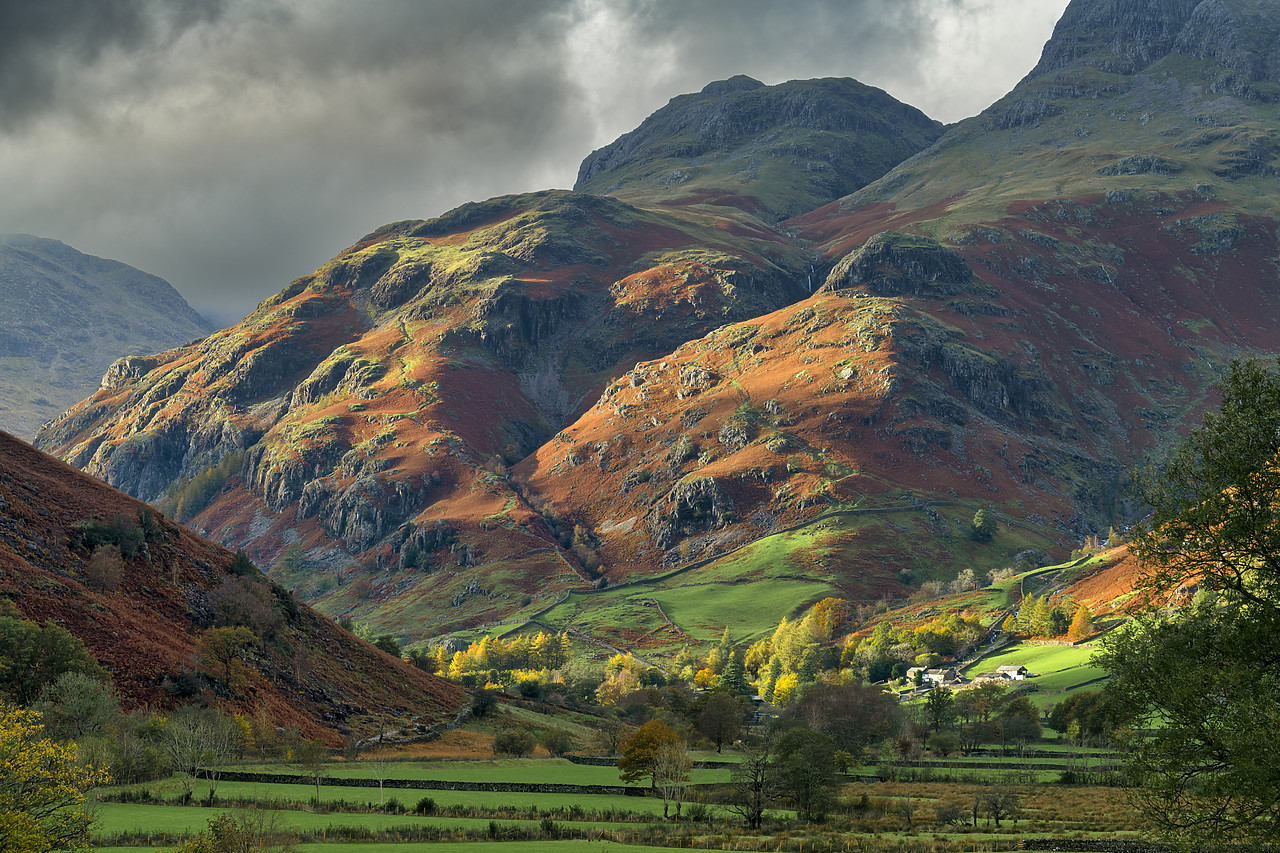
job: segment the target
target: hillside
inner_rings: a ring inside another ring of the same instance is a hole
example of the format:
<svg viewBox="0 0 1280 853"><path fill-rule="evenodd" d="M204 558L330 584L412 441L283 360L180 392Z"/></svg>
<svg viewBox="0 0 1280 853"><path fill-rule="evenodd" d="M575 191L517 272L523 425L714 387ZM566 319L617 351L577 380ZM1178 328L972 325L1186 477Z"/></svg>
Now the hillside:
<svg viewBox="0 0 1280 853"><path fill-rule="evenodd" d="M376 731L381 724L437 723L451 717L465 697L456 685L428 675L352 636L260 576L234 574L232 553L151 512L141 503L0 432L0 597L10 599L26 619L55 622L81 639L108 671L126 707L170 707L203 695L251 715L261 709L278 726L292 727L336 745L345 737ZM208 658L199 641L217 626L246 626L256 637L240 651L232 672ZM92 567L94 535L117 538L119 563L115 573L98 574Z"/></svg>
<svg viewBox="0 0 1280 853"><path fill-rule="evenodd" d="M0 235L0 428L30 440L42 424L94 391L107 367L119 357L155 352L209 334L213 325L195 312L167 282L121 263L83 254L58 241L22 235Z"/></svg>
<svg viewBox="0 0 1280 853"><path fill-rule="evenodd" d="M1268 52L1280 39L1280 2L1075 2L1069 7L1038 65L1006 99L944 132L850 81L814 81L769 88L740 77L683 97L583 163L579 187L617 195L547 192L467 205L433 221L397 223L371 234L315 274L296 281L238 326L161 356L116 364L101 390L40 433L40 445L134 494L164 504L219 541L242 545L327 613L353 613L411 640L504 619L513 628L573 591L693 566L719 588L770 577L786 592L768 603L778 617L828 593L868 603L962 571L1045 565L1138 510L1124 500L1126 471L1172 438L1203 406L1226 360L1276 347L1275 92L1280 81ZM927 146L868 185L836 200L808 177L863 144L842 110L865 96L868 127L894 113L903 146ZM1000 520L991 542L969 536L974 514L985 507ZM813 156L762 156L798 135L811 139ZM778 224L806 196L815 207ZM741 173L741 162L760 157L759 173Z"/></svg>

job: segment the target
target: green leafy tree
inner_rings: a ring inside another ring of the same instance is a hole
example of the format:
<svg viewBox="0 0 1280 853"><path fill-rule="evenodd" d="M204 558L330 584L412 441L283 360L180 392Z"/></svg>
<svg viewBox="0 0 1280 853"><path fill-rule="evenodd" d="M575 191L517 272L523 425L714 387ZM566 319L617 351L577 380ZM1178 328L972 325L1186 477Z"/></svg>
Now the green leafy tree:
<svg viewBox="0 0 1280 853"><path fill-rule="evenodd" d="M732 742L741 731L745 713L742 701L727 693L718 690L710 693L704 706L698 716L696 724L698 730L715 744L717 753L721 753L723 744Z"/></svg>
<svg viewBox="0 0 1280 853"><path fill-rule="evenodd" d="M831 806L838 781L835 766L835 748L830 739L820 733L804 727L795 727L782 734L777 743L779 789L792 803L802 821L821 822Z"/></svg>
<svg viewBox="0 0 1280 853"><path fill-rule="evenodd" d="M981 508L974 515L970 532L970 536L974 541L983 542L991 541L997 531L997 522L995 516L985 508Z"/></svg>
<svg viewBox="0 0 1280 853"><path fill-rule="evenodd" d="M70 740L101 732L120 715L119 702L110 686L95 678L76 672L62 673L53 683L43 688L33 708L41 713L46 733L56 740Z"/></svg>
<svg viewBox="0 0 1280 853"><path fill-rule="evenodd" d="M936 684L926 695L924 703L925 721L930 731L936 733L952 726L956 718L955 694L949 689Z"/></svg>
<svg viewBox="0 0 1280 853"><path fill-rule="evenodd" d="M76 672L104 682L108 681L108 676L81 640L62 628L50 622L42 626L34 622L11 616L0 616L0 694L6 694L18 705L28 705L35 700L44 686L53 682L61 675L68 672Z"/></svg>
<svg viewBox="0 0 1280 853"><path fill-rule="evenodd" d="M494 739L493 750L495 755L505 755L519 758L526 757L532 754L537 744L537 740L531 732L523 729L508 729L497 734Z"/></svg>
<svg viewBox="0 0 1280 853"><path fill-rule="evenodd" d="M1136 474L1137 494L1153 509L1148 521L1138 528L1132 548L1144 567L1141 590L1153 606L1127 630L1110 636L1097 662L1114 673L1105 691L1135 731L1155 730L1129 737L1124 750L1138 788L1137 803L1155 830L1180 841L1215 845L1230 841L1273 843L1280 839L1280 765L1273 740L1280 727L1280 675L1273 664L1280 657L1280 460L1280 362L1270 366L1254 361L1233 361L1221 383L1222 403L1159 465ZM1211 588L1219 593L1173 613L1191 583Z"/></svg>

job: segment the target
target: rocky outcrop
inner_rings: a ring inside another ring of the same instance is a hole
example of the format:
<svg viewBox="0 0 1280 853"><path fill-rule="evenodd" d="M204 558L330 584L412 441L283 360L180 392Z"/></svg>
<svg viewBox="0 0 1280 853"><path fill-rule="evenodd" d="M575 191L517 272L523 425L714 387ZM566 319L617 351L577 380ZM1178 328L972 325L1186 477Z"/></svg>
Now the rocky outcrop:
<svg viewBox="0 0 1280 853"><path fill-rule="evenodd" d="M677 483L646 517L646 522L655 545L663 549L670 548L678 539L724 526L733 518L734 502L715 478L704 477L685 480Z"/></svg>
<svg viewBox="0 0 1280 853"><path fill-rule="evenodd" d="M973 280L972 271L962 256L931 239L885 231L873 237L862 246L842 259L829 274L821 290L829 293L863 286L877 296L909 295L937 297L957 295Z"/></svg>

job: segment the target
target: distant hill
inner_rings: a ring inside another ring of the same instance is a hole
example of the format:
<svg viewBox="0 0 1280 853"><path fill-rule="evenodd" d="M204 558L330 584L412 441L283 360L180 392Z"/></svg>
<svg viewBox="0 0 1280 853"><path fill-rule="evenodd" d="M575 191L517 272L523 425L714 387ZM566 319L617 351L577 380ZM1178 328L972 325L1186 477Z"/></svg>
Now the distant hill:
<svg viewBox="0 0 1280 853"><path fill-rule="evenodd" d="M119 357L157 352L208 334L215 327L193 310L167 282L121 263L84 254L58 241L23 235L0 235L0 428L30 439L42 424L94 390L109 365Z"/></svg>
<svg viewBox="0 0 1280 853"><path fill-rule="evenodd" d="M80 638L110 673L126 707L169 707L204 696L250 713L262 708L278 726L290 726L336 745L342 738L375 732L388 722L394 728L445 721L461 706L464 693L455 685L424 673L354 637L256 574L232 575L233 554L156 514L142 515L146 506L0 431L0 597L11 599L24 617L38 622L53 621ZM212 627L247 626L256 638L239 654L247 680L240 686L198 652L199 639ZM121 521L128 532L118 579L102 583L89 567L94 550L91 538Z"/></svg>

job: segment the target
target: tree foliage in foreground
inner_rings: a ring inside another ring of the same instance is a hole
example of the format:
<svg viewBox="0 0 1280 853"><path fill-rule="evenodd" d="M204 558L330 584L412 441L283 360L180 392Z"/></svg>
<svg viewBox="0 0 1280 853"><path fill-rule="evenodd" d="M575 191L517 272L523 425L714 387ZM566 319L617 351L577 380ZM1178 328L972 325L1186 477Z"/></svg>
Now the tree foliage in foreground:
<svg viewBox="0 0 1280 853"><path fill-rule="evenodd" d="M108 782L106 772L79 764L75 744L59 745L44 737L39 713L0 703L0 849L6 853L42 853L46 851L87 849L87 831L90 819L83 806L87 789Z"/></svg>
<svg viewBox="0 0 1280 853"><path fill-rule="evenodd" d="M1140 496L1154 511L1135 538L1132 549L1145 566L1141 587L1152 607L1109 641L1098 661L1114 673L1106 691L1121 716L1133 721L1134 730L1155 729L1152 735L1133 734L1125 750L1138 786L1136 800L1150 822L1164 835L1182 841L1217 844L1228 841L1273 842L1280 839L1280 754L1274 734L1280 723L1280 561L1280 375L1258 362L1233 362L1221 386L1223 400L1171 455L1163 467L1142 472L1136 479ZM1190 586L1208 591L1186 606Z"/></svg>

